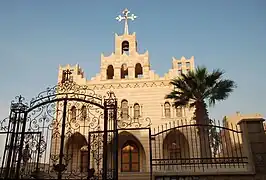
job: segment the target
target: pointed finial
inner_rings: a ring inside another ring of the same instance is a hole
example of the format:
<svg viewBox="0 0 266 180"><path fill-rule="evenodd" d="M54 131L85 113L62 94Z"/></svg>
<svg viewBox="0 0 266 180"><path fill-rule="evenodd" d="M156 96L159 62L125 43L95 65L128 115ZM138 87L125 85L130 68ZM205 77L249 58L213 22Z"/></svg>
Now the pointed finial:
<svg viewBox="0 0 266 180"><path fill-rule="evenodd" d="M117 19L120 23L122 20L125 20L124 34L128 34L128 20L130 20L134 21L137 17L137 16L133 14L129 15L130 11L126 8L126 9L122 11L123 16L119 15L120 16L116 17L116 21Z"/></svg>

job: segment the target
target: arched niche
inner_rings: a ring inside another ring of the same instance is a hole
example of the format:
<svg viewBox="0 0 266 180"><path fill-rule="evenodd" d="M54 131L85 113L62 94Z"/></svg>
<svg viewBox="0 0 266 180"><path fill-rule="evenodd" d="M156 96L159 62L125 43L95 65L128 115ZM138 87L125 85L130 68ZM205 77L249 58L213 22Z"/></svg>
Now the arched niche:
<svg viewBox="0 0 266 180"><path fill-rule="evenodd" d="M125 41L122 42L121 46L121 50L122 50L121 54L125 54L129 55L129 42L125 40Z"/></svg>
<svg viewBox="0 0 266 180"><path fill-rule="evenodd" d="M114 77L114 69L112 65L109 65L107 68L106 73L107 79L113 79Z"/></svg>
<svg viewBox="0 0 266 180"><path fill-rule="evenodd" d="M121 65L121 68L120 73L121 79L123 79L127 78L128 74L128 70L127 63L126 65L125 63Z"/></svg>
<svg viewBox="0 0 266 180"><path fill-rule="evenodd" d="M139 78L143 77L143 68L141 64L139 63L138 62L135 66L135 78Z"/></svg>

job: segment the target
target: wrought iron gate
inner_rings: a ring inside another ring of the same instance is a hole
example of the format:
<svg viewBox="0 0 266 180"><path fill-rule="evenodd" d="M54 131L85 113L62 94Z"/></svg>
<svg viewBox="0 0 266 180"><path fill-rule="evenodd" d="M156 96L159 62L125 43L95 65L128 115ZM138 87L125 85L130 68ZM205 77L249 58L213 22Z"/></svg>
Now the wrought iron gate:
<svg viewBox="0 0 266 180"><path fill-rule="evenodd" d="M117 135L116 114L117 102L113 92L109 92L104 96L97 95L94 91L85 86L78 85L72 82L66 81L51 88L49 88L27 103L24 98L20 96L14 101L11 104L9 120L0 122L2 132L6 134L5 152L2 159L1 178L8 179L30 179L28 178L42 179L117 179L117 165L112 162L112 166L108 166L107 160L109 155L113 156L107 148L108 137L113 137L115 147ZM91 146L91 132L96 132L103 131L102 137L98 132L97 143L92 146L102 152L102 157L98 157L98 167L90 168L91 157L93 154L89 153ZM112 152L116 158L117 153L117 148L113 148ZM112 169L112 176L109 176L107 169ZM97 177L92 177L94 170Z"/></svg>

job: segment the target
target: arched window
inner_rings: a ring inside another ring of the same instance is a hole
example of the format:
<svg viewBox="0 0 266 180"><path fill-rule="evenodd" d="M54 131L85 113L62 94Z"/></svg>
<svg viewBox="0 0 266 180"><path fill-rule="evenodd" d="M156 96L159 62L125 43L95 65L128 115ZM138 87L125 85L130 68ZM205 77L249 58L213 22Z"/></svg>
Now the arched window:
<svg viewBox="0 0 266 180"><path fill-rule="evenodd" d="M113 79L114 75L114 69L112 65L109 65L107 69L107 79Z"/></svg>
<svg viewBox="0 0 266 180"><path fill-rule="evenodd" d="M141 78L143 75L143 69L140 63L137 63L135 66L135 78Z"/></svg>
<svg viewBox="0 0 266 180"><path fill-rule="evenodd" d="M165 116L166 118L170 118L171 116L170 107L170 103L169 102L165 102L164 106Z"/></svg>
<svg viewBox="0 0 266 180"><path fill-rule="evenodd" d="M181 150L179 146L176 142L172 142L168 148L169 156L168 158L171 159L176 159L181 158Z"/></svg>
<svg viewBox="0 0 266 180"><path fill-rule="evenodd" d="M122 52L120 53L125 54L123 53L129 54L129 42L127 41L123 41L122 44L122 48L121 46Z"/></svg>
<svg viewBox="0 0 266 180"><path fill-rule="evenodd" d="M183 133L177 130L173 130L167 134L163 142L163 146L164 158L171 159L176 159L185 158L189 157L189 149L188 142L186 138Z"/></svg>
<svg viewBox="0 0 266 180"><path fill-rule="evenodd" d="M124 172L138 172L140 169L140 164L139 160L140 158L139 149L136 144L132 141L128 141L123 145L121 155L122 155L121 160L121 171Z"/></svg>
<svg viewBox="0 0 266 180"><path fill-rule="evenodd" d="M182 109L181 107L177 107L176 110L176 117L182 117L183 116Z"/></svg>
<svg viewBox="0 0 266 180"><path fill-rule="evenodd" d="M128 101L126 100L122 100L121 105L121 118L124 119L128 119Z"/></svg>
<svg viewBox="0 0 266 180"><path fill-rule="evenodd" d="M82 106L81 111L82 120L85 120L87 117L87 111L86 106Z"/></svg>
<svg viewBox="0 0 266 180"><path fill-rule="evenodd" d="M138 119L140 116L140 108L139 104L135 103L137 104L134 104L134 119Z"/></svg>
<svg viewBox="0 0 266 180"><path fill-rule="evenodd" d="M77 107L73 106L72 105L71 112L70 116L71 120L76 120L76 108Z"/></svg>
<svg viewBox="0 0 266 180"><path fill-rule="evenodd" d="M121 70L120 74L121 72L121 79L123 79L127 77L128 75L128 69L126 64L124 63L123 65L122 63Z"/></svg>

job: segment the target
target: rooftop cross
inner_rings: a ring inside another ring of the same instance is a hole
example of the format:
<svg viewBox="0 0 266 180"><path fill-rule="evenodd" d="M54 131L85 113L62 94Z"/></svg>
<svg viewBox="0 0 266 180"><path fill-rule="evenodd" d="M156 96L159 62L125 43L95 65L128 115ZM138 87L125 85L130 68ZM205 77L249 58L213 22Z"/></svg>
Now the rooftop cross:
<svg viewBox="0 0 266 180"><path fill-rule="evenodd" d="M120 16L116 17L116 21L117 19L120 23L122 20L125 20L124 34L128 34L128 20L132 20L133 21L138 17L133 14L129 15L130 12L127 8L122 12L123 16L119 15Z"/></svg>

